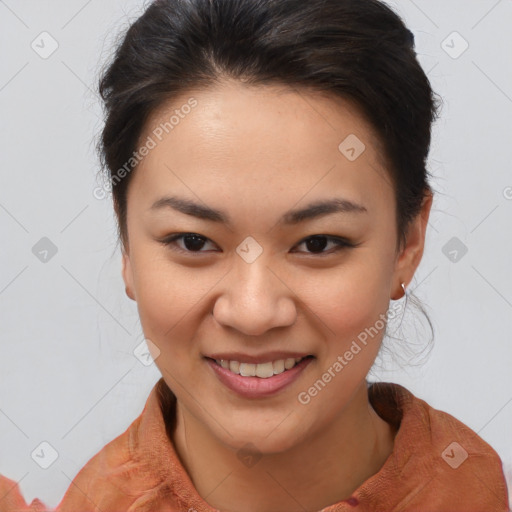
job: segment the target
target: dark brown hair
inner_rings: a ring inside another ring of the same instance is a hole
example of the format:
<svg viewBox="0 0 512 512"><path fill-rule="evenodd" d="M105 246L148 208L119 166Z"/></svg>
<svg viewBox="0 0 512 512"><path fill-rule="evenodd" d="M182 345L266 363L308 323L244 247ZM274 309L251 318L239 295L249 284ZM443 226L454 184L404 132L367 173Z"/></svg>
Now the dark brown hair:
<svg viewBox="0 0 512 512"><path fill-rule="evenodd" d="M128 243L126 220L128 187L136 167L119 181L118 170L125 168L137 147L149 116L164 103L189 90L215 85L227 77L242 81L248 85L277 85L320 91L355 103L376 133L383 148L388 173L395 190L396 204L397 252L405 243L408 224L419 214L426 192L432 192L426 165L431 139L431 125L438 115L440 103L417 59L413 35L394 11L380 0L155 0L128 29L100 80L99 89L105 108L106 119L99 146L103 167L109 173L119 237L125 247Z"/></svg>

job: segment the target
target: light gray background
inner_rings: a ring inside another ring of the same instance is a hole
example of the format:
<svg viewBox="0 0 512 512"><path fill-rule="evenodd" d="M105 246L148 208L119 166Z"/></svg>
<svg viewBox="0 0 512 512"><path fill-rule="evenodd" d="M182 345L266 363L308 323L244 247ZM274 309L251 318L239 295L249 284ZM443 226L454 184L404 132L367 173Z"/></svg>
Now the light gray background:
<svg viewBox="0 0 512 512"><path fill-rule="evenodd" d="M50 507L56 506L79 469L108 442L121 434L140 413L151 388L160 375L155 366L144 366L132 353L143 339L135 304L125 296L119 254L115 249L115 221L109 200L93 197L98 166L94 149L95 138L101 128L101 108L95 91L97 75L119 31L140 13L142 1L84 1L0 0L0 128L1 132L0 245L0 473L19 482L27 502L38 496ZM497 450L506 465L509 481L512 473L512 272L512 174L511 170L512 62L512 0L405 0L390 2L415 34L417 54L435 89L444 99L442 118L435 126L430 165L436 177L433 187L442 193L436 197L428 230L426 252L411 287L426 306L435 328L435 345L425 365L400 369L395 365L378 373L379 379L401 383L436 408L449 412L474 430ZM406 342L423 343L430 332L416 329L421 317L415 309L408 310ZM40 467L31 456L44 440L58 451L58 458L47 470ZM36 258L31 249L43 237L49 238L59 251L45 263ZM469 251L455 262L445 255L451 244L465 245ZM45 30L58 42L58 49L45 60L31 48L33 40L41 52L52 48ZM465 42L452 32L456 31L470 46L459 56Z"/></svg>

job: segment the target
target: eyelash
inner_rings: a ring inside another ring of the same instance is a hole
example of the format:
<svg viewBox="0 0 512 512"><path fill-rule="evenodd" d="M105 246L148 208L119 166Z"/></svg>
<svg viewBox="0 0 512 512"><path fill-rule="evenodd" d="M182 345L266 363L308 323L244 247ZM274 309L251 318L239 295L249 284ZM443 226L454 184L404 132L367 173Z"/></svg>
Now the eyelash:
<svg viewBox="0 0 512 512"><path fill-rule="evenodd" d="M206 242L211 242L208 238L196 233L180 233L171 235L159 241L165 246L175 251L195 257L200 254L209 251L192 251L176 246L175 242L183 239L188 236L193 236L201 239ZM310 240L318 238L325 239L329 242L334 242L337 247L329 252L322 252L318 253L310 252L306 254L317 256L324 256L332 254L341 250L356 247L356 244L354 244L345 239L326 235L312 235L305 238L296 245L298 246Z"/></svg>

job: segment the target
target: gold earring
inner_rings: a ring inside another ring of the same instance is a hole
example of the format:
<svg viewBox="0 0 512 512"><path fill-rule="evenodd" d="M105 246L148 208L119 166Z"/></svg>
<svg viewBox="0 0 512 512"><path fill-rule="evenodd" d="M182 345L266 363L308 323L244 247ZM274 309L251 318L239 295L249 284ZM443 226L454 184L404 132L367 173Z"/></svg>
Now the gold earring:
<svg viewBox="0 0 512 512"><path fill-rule="evenodd" d="M406 289L405 287L405 283L402 282L401 285L402 288L404 293L400 297L394 298L392 296L392 300L398 300L402 298L407 295Z"/></svg>

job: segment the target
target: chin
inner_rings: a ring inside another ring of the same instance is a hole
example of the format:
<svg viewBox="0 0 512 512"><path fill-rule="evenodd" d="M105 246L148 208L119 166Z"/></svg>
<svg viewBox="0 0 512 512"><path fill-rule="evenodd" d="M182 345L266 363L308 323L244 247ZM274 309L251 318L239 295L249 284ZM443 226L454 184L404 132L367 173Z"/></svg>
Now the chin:
<svg viewBox="0 0 512 512"><path fill-rule="evenodd" d="M222 431L222 442L236 452L253 451L261 455L272 455L286 452L299 445L303 440L297 436L297 430L292 428L283 429L261 428L255 421L255 425L244 428L230 430L231 436Z"/></svg>

